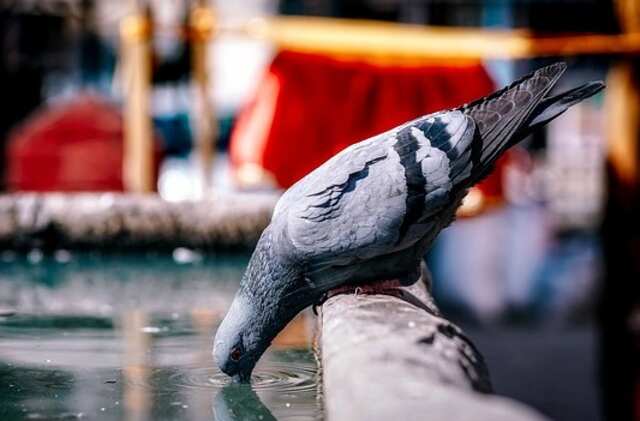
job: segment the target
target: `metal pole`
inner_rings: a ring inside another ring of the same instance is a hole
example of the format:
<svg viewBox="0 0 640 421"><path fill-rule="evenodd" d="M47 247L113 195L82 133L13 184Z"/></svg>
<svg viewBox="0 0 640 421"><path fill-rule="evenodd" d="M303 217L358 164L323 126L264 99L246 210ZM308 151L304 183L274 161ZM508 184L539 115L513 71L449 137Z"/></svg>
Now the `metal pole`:
<svg viewBox="0 0 640 421"><path fill-rule="evenodd" d="M149 101L151 73L151 31L150 9L140 6L137 0L131 0L132 14L126 17L121 24L121 36L123 60L124 116L123 175L124 189L129 192L146 193L155 191L153 164L153 140Z"/></svg>
<svg viewBox="0 0 640 421"><path fill-rule="evenodd" d="M211 87L209 75L207 48L215 33L215 14L206 0L196 0L192 8L190 18L190 28L192 51L192 81L196 90L196 108L195 112L196 142L196 150L199 163L201 194L205 198L211 189L211 174L215 152L215 145L217 137L217 131L215 111L209 95L211 91Z"/></svg>

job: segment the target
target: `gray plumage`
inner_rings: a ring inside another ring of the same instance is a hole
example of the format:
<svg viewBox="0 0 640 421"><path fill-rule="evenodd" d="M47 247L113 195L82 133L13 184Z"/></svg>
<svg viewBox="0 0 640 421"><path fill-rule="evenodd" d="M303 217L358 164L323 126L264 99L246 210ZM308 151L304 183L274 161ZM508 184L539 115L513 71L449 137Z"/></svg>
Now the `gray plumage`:
<svg viewBox="0 0 640 421"><path fill-rule="evenodd" d="M576 103L593 95L605 86L600 82L593 82L556 96L546 96L567 67L560 63L543 68L486 97L454 109L423 116L377 136L353 145L339 153L291 187L278 202L270 224L263 233L251 259L235 299L216 336L214 353L220 369L239 380L247 381L256 362L275 336L299 311L318 301L324 293L338 286L398 278L405 284L412 284L418 278L420 260L438 233L450 223L468 188L487 175L498 157L508 148Z"/></svg>

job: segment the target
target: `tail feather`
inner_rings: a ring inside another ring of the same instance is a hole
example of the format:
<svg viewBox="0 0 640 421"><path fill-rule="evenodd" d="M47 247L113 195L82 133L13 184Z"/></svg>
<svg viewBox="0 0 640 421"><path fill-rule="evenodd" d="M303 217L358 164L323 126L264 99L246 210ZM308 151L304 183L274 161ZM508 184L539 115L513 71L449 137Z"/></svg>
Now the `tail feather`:
<svg viewBox="0 0 640 421"><path fill-rule="evenodd" d="M475 137L468 147L470 149L473 166L470 176L466 180L466 185L472 185L486 176L491 170L495 161L507 149L522 140L532 132L562 114L570 107L602 90L605 85L601 82L591 82L555 96L547 96L567 68L564 63L557 63L538 70L514 82L508 86L488 96L458 108L474 120L476 127Z"/></svg>
<svg viewBox="0 0 640 421"><path fill-rule="evenodd" d="M587 83L575 88L552 97L548 97L541 101L532 114L527 125L523 126L520 134L517 138L518 141L530 134L535 130L551 121L562 114L572 106L596 94L605 88L605 84L600 81L596 81Z"/></svg>
<svg viewBox="0 0 640 421"><path fill-rule="evenodd" d="M566 69L566 65L562 63L557 63L538 70L524 77L491 95L461 107L461 111L473 118L477 128L477 140L473 142L474 151L476 155L472 179L476 179L486 173L500 154L512 144L511 140L521 127L528 122L540 103L557 82Z"/></svg>

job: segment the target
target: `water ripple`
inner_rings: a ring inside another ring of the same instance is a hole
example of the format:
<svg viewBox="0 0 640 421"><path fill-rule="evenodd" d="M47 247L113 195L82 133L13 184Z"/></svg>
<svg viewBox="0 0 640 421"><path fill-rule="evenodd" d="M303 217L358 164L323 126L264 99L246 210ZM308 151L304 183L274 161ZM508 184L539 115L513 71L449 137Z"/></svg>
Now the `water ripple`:
<svg viewBox="0 0 640 421"><path fill-rule="evenodd" d="M268 361L257 367L252 376L251 386L256 392L265 391L273 391L283 394L315 393L316 385L316 371L314 365L307 363L299 363L295 364L273 361ZM152 387L156 392L160 390L167 391L173 391L185 389L205 389L218 390L230 384L230 378L215 367L183 366L169 374L166 369L156 369L150 379L148 385L141 385Z"/></svg>

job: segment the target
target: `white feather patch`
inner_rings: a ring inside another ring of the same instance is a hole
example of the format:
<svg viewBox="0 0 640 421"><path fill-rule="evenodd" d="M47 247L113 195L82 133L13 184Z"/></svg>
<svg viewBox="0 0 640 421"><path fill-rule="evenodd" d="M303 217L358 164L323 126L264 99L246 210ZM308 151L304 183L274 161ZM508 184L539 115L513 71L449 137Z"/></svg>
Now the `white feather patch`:
<svg viewBox="0 0 640 421"><path fill-rule="evenodd" d="M431 145L430 141L420 129L416 127L411 127L411 134L417 142L419 147L416 152L416 161L420 162L430 155Z"/></svg>

